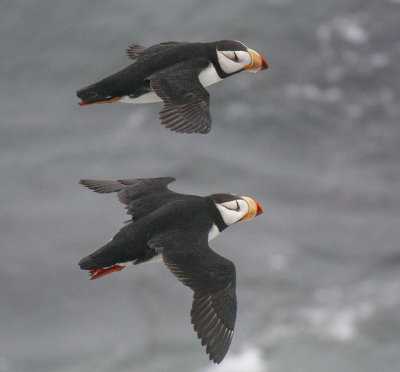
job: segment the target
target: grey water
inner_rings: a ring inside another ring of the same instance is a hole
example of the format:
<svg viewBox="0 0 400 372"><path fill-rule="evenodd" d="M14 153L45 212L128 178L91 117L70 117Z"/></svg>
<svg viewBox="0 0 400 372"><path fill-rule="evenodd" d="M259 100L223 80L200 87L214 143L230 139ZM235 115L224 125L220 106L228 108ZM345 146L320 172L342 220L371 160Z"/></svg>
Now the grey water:
<svg viewBox="0 0 400 372"><path fill-rule="evenodd" d="M193 371L310 372L315 371L396 372L400 367L400 0L354 0L140 1L96 1L4 0L0 2L0 122L0 372L71 371ZM107 242L128 216L115 196L96 194L78 185L79 178L110 179L173 176L178 180L171 186L175 191L205 195L217 192L231 192L252 197L264 208L264 214L253 221L232 226L209 244L212 248L235 263L237 274L238 318L230 351L221 365L212 367L190 324L191 291L178 282L162 264L139 265L94 281L76 265L81 258ZM272 69L254 74L242 73L208 89L211 95L212 132L207 135L181 135L168 132L157 119L160 104L134 106L119 103L80 107L74 91L130 64L123 50L132 42L149 45L168 40L209 41L236 38L257 51L269 62Z"/></svg>

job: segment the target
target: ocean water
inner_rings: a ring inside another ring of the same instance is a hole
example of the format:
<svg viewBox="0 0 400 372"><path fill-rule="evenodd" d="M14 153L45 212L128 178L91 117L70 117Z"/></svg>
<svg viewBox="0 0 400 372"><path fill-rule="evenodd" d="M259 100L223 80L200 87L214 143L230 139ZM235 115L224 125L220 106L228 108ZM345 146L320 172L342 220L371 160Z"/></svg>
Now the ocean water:
<svg viewBox="0 0 400 372"><path fill-rule="evenodd" d="M0 3L0 64L1 68L0 101L0 237L0 372L71 371L195 371L310 372L315 371L398 372L400 365L400 1L334 0L164 1L17 1ZM235 263L237 272L238 317L231 349L222 364L212 367L190 324L191 291L178 282L162 264L140 265L92 282L76 263L109 240L126 218L125 211L114 196L96 194L78 185L79 178L111 178L174 176L178 180L171 186L175 191L205 195L217 192L231 192L252 197L263 207L265 214L250 222L232 226L211 243L212 248ZM272 69L252 75L244 72L210 88L213 128L209 135L182 135L170 133L158 123L159 104L137 106L118 104L78 107L74 91L130 64L123 51L132 42L148 45L168 40L208 41L236 38L262 54Z"/></svg>

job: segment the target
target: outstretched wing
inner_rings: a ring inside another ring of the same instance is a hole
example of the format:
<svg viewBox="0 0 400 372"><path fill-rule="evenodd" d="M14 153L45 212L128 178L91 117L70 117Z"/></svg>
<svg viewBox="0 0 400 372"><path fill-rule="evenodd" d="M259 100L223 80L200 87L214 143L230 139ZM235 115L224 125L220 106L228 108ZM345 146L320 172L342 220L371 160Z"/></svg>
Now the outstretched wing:
<svg viewBox="0 0 400 372"><path fill-rule="evenodd" d="M79 180L81 184L98 193L108 193L117 192L118 198L126 207L128 214L132 215L133 220L137 220L152 212L171 200L183 195L176 193L167 188L168 184L176 180L172 177L162 177L160 178L126 179L120 180L91 180L87 179Z"/></svg>
<svg viewBox="0 0 400 372"><path fill-rule="evenodd" d="M198 77L201 71L209 65L209 61L205 59L193 59L193 60L182 62L174 65L152 75L148 78L152 89L164 102L164 106L159 115L162 124L172 131L184 133L208 133L211 128L211 116L209 112L209 94L200 82Z"/></svg>
<svg viewBox="0 0 400 372"><path fill-rule="evenodd" d="M237 306L235 285L236 280L234 263L214 252L208 245L206 231L202 232L197 229L185 230L184 237L179 233L170 232L149 242L151 246L163 252L163 260L172 273L184 284L188 286L194 291L191 314L191 321L197 334L210 357L215 363L220 363L225 356L230 346L234 330Z"/></svg>

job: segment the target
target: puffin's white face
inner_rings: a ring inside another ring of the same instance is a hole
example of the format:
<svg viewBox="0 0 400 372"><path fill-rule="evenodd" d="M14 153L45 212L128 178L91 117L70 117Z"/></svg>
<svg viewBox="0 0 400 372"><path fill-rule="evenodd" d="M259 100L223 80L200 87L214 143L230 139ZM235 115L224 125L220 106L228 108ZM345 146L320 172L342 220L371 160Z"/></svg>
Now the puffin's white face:
<svg viewBox="0 0 400 372"><path fill-rule="evenodd" d="M229 201L228 202L220 203L216 204L217 207L224 221L227 226L231 225L241 220L245 216L249 213L249 206L246 201L241 199Z"/></svg>
<svg viewBox="0 0 400 372"><path fill-rule="evenodd" d="M231 74L243 69L252 63L252 57L249 52L245 51L219 51L217 48L217 53L218 61L222 70L227 74Z"/></svg>

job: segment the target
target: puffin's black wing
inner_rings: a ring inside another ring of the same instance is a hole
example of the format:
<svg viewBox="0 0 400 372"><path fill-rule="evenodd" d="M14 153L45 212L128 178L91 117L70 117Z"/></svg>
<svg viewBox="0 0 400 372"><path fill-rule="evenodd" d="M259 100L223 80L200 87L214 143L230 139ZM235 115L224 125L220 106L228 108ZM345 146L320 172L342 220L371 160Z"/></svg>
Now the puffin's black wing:
<svg viewBox="0 0 400 372"><path fill-rule="evenodd" d="M156 249L160 246L163 251L163 260L172 273L183 283L188 286L194 291L191 315L191 320L195 330L211 360L215 363L220 363L228 351L232 339L236 317L237 304L235 287L236 283L235 267L232 262L214 252L208 245L207 234L203 233L200 238L198 229L186 229L183 238L182 233L170 232L149 242L150 246Z"/></svg>
<svg viewBox="0 0 400 372"><path fill-rule="evenodd" d="M158 44L152 46L147 48L137 44L133 44L126 49L126 53L130 58L135 60L140 57L151 58L155 57L162 53L166 50L177 46L185 44L184 42L179 42L169 41L171 42L166 42Z"/></svg>
<svg viewBox="0 0 400 372"><path fill-rule="evenodd" d="M148 78L152 89L164 102L164 106L159 115L162 124L172 131L184 133L208 133L211 128L211 117L209 111L209 94L200 82L198 77L201 71L209 65L209 61L205 59L195 59L183 62L174 65L152 75Z"/></svg>
<svg viewBox="0 0 400 372"><path fill-rule="evenodd" d="M176 179L172 177L161 177L159 178L127 179L121 180L91 180L85 179L80 181L81 184L98 193L108 193L117 192L118 198L122 203L126 205L128 212L134 220L139 219L157 209L172 199L182 196L182 194L175 193L167 188L167 185Z"/></svg>

